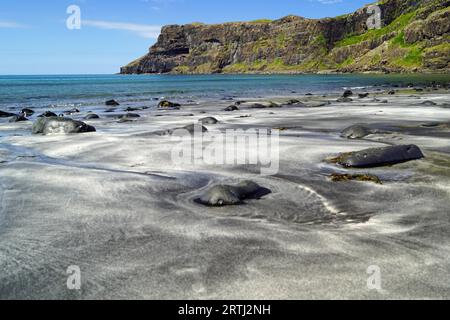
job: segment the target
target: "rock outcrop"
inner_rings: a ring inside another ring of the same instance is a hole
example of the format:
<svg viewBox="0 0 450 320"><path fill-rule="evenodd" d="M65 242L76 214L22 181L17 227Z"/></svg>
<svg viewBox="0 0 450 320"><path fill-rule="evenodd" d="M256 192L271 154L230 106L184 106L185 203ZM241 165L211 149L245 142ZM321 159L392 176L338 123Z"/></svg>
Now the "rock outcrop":
<svg viewBox="0 0 450 320"><path fill-rule="evenodd" d="M372 14L364 7L354 13L334 18L308 19L296 16L289 16L273 21L266 20L210 25L201 24L173 25L163 27L158 40L147 55L120 69L122 74L163 73L199 74L206 73L306 73L329 72L448 72L450 68L450 0L384 0L377 4L381 10L383 25L381 29L368 30L367 21Z"/></svg>

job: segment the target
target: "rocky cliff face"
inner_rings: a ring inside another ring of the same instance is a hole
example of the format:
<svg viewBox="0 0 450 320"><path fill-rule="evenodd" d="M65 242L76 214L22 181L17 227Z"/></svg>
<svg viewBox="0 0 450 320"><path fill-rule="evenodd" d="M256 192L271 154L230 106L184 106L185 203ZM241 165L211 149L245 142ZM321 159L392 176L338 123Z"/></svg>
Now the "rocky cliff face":
<svg viewBox="0 0 450 320"><path fill-rule="evenodd" d="M263 20L259 21L210 25L198 24L165 26L157 42L148 54L120 69L122 74L161 73L280 73L351 72L450 72L450 0L387 0L379 2L383 24L382 28L369 30L367 26L367 20L371 15L365 6L354 13L334 18L318 19L307 19L295 16L290 16L274 21Z"/></svg>

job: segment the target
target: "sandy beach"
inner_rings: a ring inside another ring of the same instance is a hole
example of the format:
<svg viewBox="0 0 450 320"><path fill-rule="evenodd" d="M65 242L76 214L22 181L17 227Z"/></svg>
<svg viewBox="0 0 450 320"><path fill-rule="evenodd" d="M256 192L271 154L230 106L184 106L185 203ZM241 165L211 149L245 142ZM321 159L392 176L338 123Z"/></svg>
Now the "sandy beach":
<svg viewBox="0 0 450 320"><path fill-rule="evenodd" d="M386 91L372 92L365 98L352 97L353 101L336 102L340 95L303 95L296 97L302 104L284 105L291 97L268 97L249 99L239 105L239 110L228 112L223 110L240 99L182 103L180 110L159 110L153 107L135 111L141 117L120 122L118 117L125 114L126 105L117 106L111 113L106 106L92 106L99 119L84 120L88 109L70 116L96 128L96 132L65 135L31 135L32 121L15 123L2 122L0 129L0 271L0 299L407 299L450 298L450 94L448 90L429 91L399 90L393 96ZM220 121L216 124L204 124L208 131L255 128L268 129L279 134L279 171L274 175L262 176L257 165L232 166L195 164L182 166L172 162L171 151L177 143L168 135L156 135L151 133L193 124L208 115ZM416 144L425 155L424 159L375 168L351 169L324 161L341 153L402 144ZM236 184L244 180L252 180L272 192L237 206L209 207L193 201L216 184ZM362 139L348 139L341 136L343 129L356 124L365 124L376 130ZM331 174L369 174L378 177L382 183L354 181L332 182ZM66 269L73 264L80 267L82 279L81 291L68 290ZM367 284L370 266L378 266L381 271L382 290L369 290ZM253 108L254 103L266 104L270 101L284 106L275 108Z"/></svg>

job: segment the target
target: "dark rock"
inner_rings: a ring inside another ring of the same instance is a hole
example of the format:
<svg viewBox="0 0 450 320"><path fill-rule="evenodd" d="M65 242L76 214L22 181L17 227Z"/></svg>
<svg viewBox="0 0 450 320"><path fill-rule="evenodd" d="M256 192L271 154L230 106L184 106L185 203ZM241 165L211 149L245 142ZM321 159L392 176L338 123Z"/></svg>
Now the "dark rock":
<svg viewBox="0 0 450 320"><path fill-rule="evenodd" d="M378 184L382 184L380 178L374 175L366 174L332 174L330 179L334 182L342 182L353 181L368 182L372 182Z"/></svg>
<svg viewBox="0 0 450 320"><path fill-rule="evenodd" d="M195 131L204 133L208 131L207 128L199 124L193 124L182 127L174 128L175 129L161 130L150 133L152 135L164 136L169 135L174 135L172 134L178 135L182 135L187 132L188 134L193 135L194 135ZM140 134L142 135L137 135L140 136L146 136L149 134Z"/></svg>
<svg viewBox="0 0 450 320"><path fill-rule="evenodd" d="M395 95L396 93L396 91L392 90L387 93L390 95Z"/></svg>
<svg viewBox="0 0 450 320"><path fill-rule="evenodd" d="M239 109L237 106L233 105L230 106L223 110L229 112L235 111L238 111Z"/></svg>
<svg viewBox="0 0 450 320"><path fill-rule="evenodd" d="M124 115L121 115L120 114L119 119L134 119L142 117L138 114L134 113L128 113Z"/></svg>
<svg viewBox="0 0 450 320"><path fill-rule="evenodd" d="M213 125L218 123L219 122L216 118L212 117L208 117L200 119L199 120L198 122L204 125Z"/></svg>
<svg viewBox="0 0 450 320"><path fill-rule="evenodd" d="M280 108L281 106L273 102L270 102L266 105L258 103L256 103L250 106L251 109L258 109L275 108Z"/></svg>
<svg viewBox="0 0 450 320"><path fill-rule="evenodd" d="M393 146L381 148L376 148L368 149L356 152L344 153L335 158L329 160L332 162L339 164L345 167L366 168L391 165L424 158L424 156L420 148L415 145L396 145L398 146Z"/></svg>
<svg viewBox="0 0 450 320"><path fill-rule="evenodd" d="M119 103L115 100L109 100L105 102L105 105L110 106L118 106L121 104Z"/></svg>
<svg viewBox="0 0 450 320"><path fill-rule="evenodd" d="M353 101L354 100L348 97L342 97L338 99L337 98L337 102L344 103L349 103Z"/></svg>
<svg viewBox="0 0 450 320"><path fill-rule="evenodd" d="M292 100L288 100L285 104L286 105L294 105L300 103L300 101L296 99L290 99Z"/></svg>
<svg viewBox="0 0 450 320"><path fill-rule="evenodd" d="M203 133L207 132L208 130L207 128L201 125L198 125L192 124L175 130L179 130L179 129L188 131L190 134L194 134L195 132L195 130L200 131Z"/></svg>
<svg viewBox="0 0 450 320"><path fill-rule="evenodd" d="M106 113L112 113L116 111L116 109L114 108L110 108L104 111Z"/></svg>
<svg viewBox="0 0 450 320"><path fill-rule="evenodd" d="M249 199L258 199L272 192L269 189L263 188L257 184L251 181L244 181L235 186L227 185L218 185L213 187L208 190L199 198L195 200L196 202L207 206L218 207L242 204L244 200Z"/></svg>
<svg viewBox="0 0 450 320"><path fill-rule="evenodd" d="M9 119L10 124L11 123L15 122L19 122L28 121L28 119L22 114L18 115L15 115Z"/></svg>
<svg viewBox="0 0 450 320"><path fill-rule="evenodd" d="M43 135L52 134L66 134L79 133L96 132L95 128L84 123L83 122L61 117L41 117L34 122L32 129L32 134L45 134Z"/></svg>
<svg viewBox="0 0 450 320"><path fill-rule="evenodd" d="M353 96L353 92L351 90L347 90L343 93L342 97L345 98L347 98L351 96Z"/></svg>
<svg viewBox="0 0 450 320"><path fill-rule="evenodd" d="M140 114L128 113L127 114L119 116L119 123L133 122L134 121L139 118L140 118Z"/></svg>
<svg viewBox="0 0 450 320"><path fill-rule="evenodd" d="M363 125L354 125L347 128L342 131L341 136L342 137L349 139L360 139L365 137L371 134L373 132L369 128Z"/></svg>
<svg viewBox="0 0 450 320"><path fill-rule="evenodd" d="M78 110L80 109L74 108L73 109L65 111L64 112L65 115L70 115L81 112Z"/></svg>
<svg viewBox="0 0 450 320"><path fill-rule="evenodd" d="M358 97L361 99L366 98L369 96L369 93L361 93L359 95L358 93Z"/></svg>
<svg viewBox="0 0 450 320"><path fill-rule="evenodd" d="M56 117L58 116L54 113L50 111L47 111L37 117L41 118L43 117L45 118L52 117Z"/></svg>
<svg viewBox="0 0 450 320"><path fill-rule="evenodd" d="M23 113L25 117L33 115L36 112L33 110L28 108L24 108L23 110L22 108L22 115Z"/></svg>
<svg viewBox="0 0 450 320"><path fill-rule="evenodd" d="M0 112L0 118L4 118L11 117L16 116L14 115L16 114L7 112L1 111Z"/></svg>
<svg viewBox="0 0 450 320"><path fill-rule="evenodd" d="M134 112L142 110L145 110L143 109L147 107L128 107L123 111L130 112Z"/></svg>
<svg viewBox="0 0 450 320"><path fill-rule="evenodd" d="M432 101L428 100L423 102L422 101L421 105L428 106L435 106L438 104Z"/></svg>
<svg viewBox="0 0 450 320"><path fill-rule="evenodd" d="M100 119L100 117L96 114L91 113L91 114L86 115L84 119L87 120Z"/></svg>
<svg viewBox="0 0 450 320"><path fill-rule="evenodd" d="M263 109L268 108L268 106L258 103L256 103L252 105L249 107L252 109Z"/></svg>
<svg viewBox="0 0 450 320"><path fill-rule="evenodd" d="M158 108L163 109L173 109L177 110L180 109L181 105L180 104L171 102L167 100L164 100L160 102L159 101Z"/></svg>

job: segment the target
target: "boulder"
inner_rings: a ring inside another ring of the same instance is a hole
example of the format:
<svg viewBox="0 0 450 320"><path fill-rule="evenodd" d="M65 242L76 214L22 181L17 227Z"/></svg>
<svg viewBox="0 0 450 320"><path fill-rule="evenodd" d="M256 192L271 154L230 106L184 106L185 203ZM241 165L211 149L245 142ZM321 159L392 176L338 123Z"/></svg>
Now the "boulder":
<svg viewBox="0 0 450 320"><path fill-rule="evenodd" d="M164 100L160 102L159 101L158 108L163 109L173 109L177 110L180 109L181 105L180 104L171 102L167 100Z"/></svg>
<svg viewBox="0 0 450 320"><path fill-rule="evenodd" d="M35 113L34 110L28 108L24 108L23 110L22 108L22 115L23 113L25 117L33 115Z"/></svg>
<svg viewBox="0 0 450 320"><path fill-rule="evenodd" d="M344 103L349 103L353 101L351 98L347 97L342 97L338 99L337 98L337 102Z"/></svg>
<svg viewBox="0 0 450 320"><path fill-rule="evenodd" d="M15 116L15 114L13 113L11 113L3 111L0 110L0 118L6 118Z"/></svg>
<svg viewBox="0 0 450 320"><path fill-rule="evenodd" d="M11 123L18 122L28 121L28 119L22 114L18 114L20 115L15 115L9 119L10 124Z"/></svg>
<svg viewBox="0 0 450 320"><path fill-rule="evenodd" d="M81 133L94 132L96 131L94 127L88 125L83 122L61 117L49 117L47 118L43 117L36 120L33 125L32 130L32 134L42 134L46 135L51 134L64 134Z"/></svg>
<svg viewBox="0 0 450 320"><path fill-rule="evenodd" d="M286 105L292 105L300 103L300 101L296 99L292 99L288 100L285 104Z"/></svg>
<svg viewBox="0 0 450 320"><path fill-rule="evenodd" d="M217 207L242 204L244 200L249 199L258 199L265 195L269 194L270 190L263 188L257 184L251 181L244 181L235 186L227 185L218 185L213 187L209 189L195 201L195 202L208 206Z"/></svg>
<svg viewBox="0 0 450 320"><path fill-rule="evenodd" d="M428 100L423 102L422 101L421 105L428 106L435 106L438 104L432 101Z"/></svg>
<svg viewBox="0 0 450 320"><path fill-rule="evenodd" d="M44 117L44 118L51 117L56 117L58 116L54 113L50 111L47 111L37 117L41 118Z"/></svg>
<svg viewBox="0 0 450 320"><path fill-rule="evenodd" d="M199 121L198 122L204 125L213 125L218 123L219 122L216 118L212 117L204 117L206 118L199 119Z"/></svg>
<svg viewBox="0 0 450 320"><path fill-rule="evenodd" d="M105 105L110 106L119 106L120 104L115 100L109 100L105 102Z"/></svg>
<svg viewBox="0 0 450 320"><path fill-rule="evenodd" d="M343 130L341 134L341 137L349 139L360 139L365 137L371 134L372 130L369 128L363 125L353 125Z"/></svg>
<svg viewBox="0 0 450 320"><path fill-rule="evenodd" d="M358 97L361 99L366 98L369 96L369 93L361 93L359 95L358 93Z"/></svg>
<svg viewBox="0 0 450 320"><path fill-rule="evenodd" d="M230 106L223 110L229 112L235 111L238 111L239 109L237 106L233 105Z"/></svg>
<svg viewBox="0 0 450 320"><path fill-rule="evenodd" d="M87 120L100 119L100 118L97 114L89 113L91 114L87 114L84 119Z"/></svg>
<svg viewBox="0 0 450 320"><path fill-rule="evenodd" d="M165 136L168 135L176 134L178 135L182 133L189 133L190 135L194 135L195 131L197 130L202 132L203 133L207 132L209 130L207 128L199 124L192 124L182 127L175 128L173 129L161 130L154 132L151 133L151 135ZM142 135L137 135L140 136L146 136L149 134L140 134Z"/></svg>
<svg viewBox="0 0 450 320"><path fill-rule="evenodd" d="M343 93L342 97L345 98L347 98L351 96L353 96L353 92L351 90L347 90Z"/></svg>
<svg viewBox="0 0 450 320"><path fill-rule="evenodd" d="M339 164L345 167L366 168L384 166L396 164L424 158L424 156L420 148L415 145L396 145L398 146L393 146L381 148L373 148L360 151L340 154L338 157L331 159L331 162Z"/></svg>
<svg viewBox="0 0 450 320"><path fill-rule="evenodd" d="M66 115L70 115L81 112L78 110L80 109L74 108L73 109L64 111L64 114Z"/></svg>

